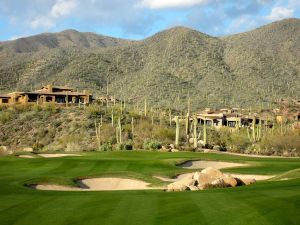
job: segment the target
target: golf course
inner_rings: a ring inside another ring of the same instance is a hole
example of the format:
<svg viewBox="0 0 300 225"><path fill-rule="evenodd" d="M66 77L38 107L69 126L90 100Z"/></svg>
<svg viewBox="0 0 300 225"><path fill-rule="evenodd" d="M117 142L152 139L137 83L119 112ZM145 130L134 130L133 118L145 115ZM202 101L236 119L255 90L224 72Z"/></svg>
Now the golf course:
<svg viewBox="0 0 300 225"><path fill-rule="evenodd" d="M45 225L49 224L62 225L76 224L127 225L152 225L156 224L165 225L232 224L273 224L300 224L300 158L259 158L228 155L223 154L183 152L169 153L138 151L121 151L113 152L82 153L78 156L47 158L32 154L32 158L21 158L14 155L0 157L0 225ZM169 184L156 177L170 178L180 174L188 173L198 169L187 169L176 166L180 163L189 160L198 160L217 161L248 164L247 166L222 169L222 172L245 174L272 175L271 179L257 182L252 185L232 188L221 188L199 191L173 192L166 192L162 189L133 190L119 191L53 191L37 190L29 186L35 184L49 184L69 186L77 186L76 180L90 178L112 177L136 179L149 183L151 187L162 187Z"/></svg>

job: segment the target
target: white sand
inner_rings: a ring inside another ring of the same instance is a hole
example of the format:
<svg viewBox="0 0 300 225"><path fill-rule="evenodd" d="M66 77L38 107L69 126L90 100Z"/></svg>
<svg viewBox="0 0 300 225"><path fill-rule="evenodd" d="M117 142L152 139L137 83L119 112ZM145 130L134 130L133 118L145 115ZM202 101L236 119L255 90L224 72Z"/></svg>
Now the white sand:
<svg viewBox="0 0 300 225"><path fill-rule="evenodd" d="M236 178L244 179L248 179L263 180L267 180L272 178L276 176L272 175L264 175L248 174L229 174Z"/></svg>
<svg viewBox="0 0 300 225"><path fill-rule="evenodd" d="M147 186L150 184L143 181L133 179L117 178L92 178L90 179L85 179L81 181L81 182L92 190L139 190L152 189L154 188Z"/></svg>
<svg viewBox="0 0 300 225"><path fill-rule="evenodd" d="M42 190L47 190L64 191L81 191L86 190L78 187L75 187L59 185L42 184L39 184L35 186L35 189Z"/></svg>
<svg viewBox="0 0 300 225"><path fill-rule="evenodd" d="M190 169L201 169L209 167L212 167L217 169L221 169L234 167L238 167L249 166L248 164L234 163L229 162L213 161L187 161L180 165L179 166L183 168Z"/></svg>
<svg viewBox="0 0 300 225"><path fill-rule="evenodd" d="M37 158L31 155L20 155L17 157L24 158Z"/></svg>
<svg viewBox="0 0 300 225"><path fill-rule="evenodd" d="M75 156L82 156L78 154L37 154L40 156L46 158L53 158L60 157Z"/></svg>
<svg viewBox="0 0 300 225"><path fill-rule="evenodd" d="M101 191L122 190L138 190L157 189L161 189L163 188L148 187L149 183L147 183L143 181L133 179L119 178L92 178L88 179L85 179L80 181L83 185L87 187L87 188L76 187L72 187L60 185L57 185L39 184L34 187L39 190L45 190L66 191Z"/></svg>

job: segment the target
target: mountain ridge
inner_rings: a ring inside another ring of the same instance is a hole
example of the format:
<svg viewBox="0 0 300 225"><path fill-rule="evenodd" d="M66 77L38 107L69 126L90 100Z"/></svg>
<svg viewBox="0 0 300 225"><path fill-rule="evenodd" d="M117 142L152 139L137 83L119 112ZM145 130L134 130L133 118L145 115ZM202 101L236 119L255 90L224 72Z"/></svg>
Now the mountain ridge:
<svg viewBox="0 0 300 225"><path fill-rule="evenodd" d="M157 107L166 107L181 110L187 107L187 98L191 99L193 108L227 106L237 106L246 107L257 105L266 107L280 98L296 98L300 96L300 48L300 19L288 19L269 24L251 31L220 38L211 36L186 27L176 27L160 32L143 40L137 41L118 39L111 39L105 36L69 30L61 31L59 37L65 43L59 45L55 41L48 44L47 35L32 44L39 43L34 52L26 48L31 45L20 46L22 51L18 53L0 44L0 85L0 92L21 89L27 89L48 83L66 84L83 89L89 89L97 95L106 94L106 84L109 83L109 94L128 101L139 103L146 98ZM46 46L40 46L43 41L47 42Z"/></svg>

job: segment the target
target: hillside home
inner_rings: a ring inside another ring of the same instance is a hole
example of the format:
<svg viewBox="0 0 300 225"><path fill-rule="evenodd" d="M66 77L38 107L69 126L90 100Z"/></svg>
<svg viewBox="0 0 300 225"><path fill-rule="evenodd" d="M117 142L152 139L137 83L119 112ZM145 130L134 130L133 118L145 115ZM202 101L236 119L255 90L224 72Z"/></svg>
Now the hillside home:
<svg viewBox="0 0 300 225"><path fill-rule="evenodd" d="M199 124L203 125L204 123L208 126L212 126L218 128L225 127L229 127L233 128L238 127L250 127L254 122L257 126L260 123L265 126L271 126L272 124L271 119L260 116L252 116L244 115L237 113L238 109L220 109L222 110L213 111L209 111L205 110L204 112L200 113L197 115L198 121Z"/></svg>
<svg viewBox="0 0 300 225"><path fill-rule="evenodd" d="M49 102L61 104L72 103L76 104L77 103L89 104L92 100L92 95L85 91L79 92L74 91L74 89L66 87L62 87L47 85L38 90L30 92L14 92L3 95L0 95L0 104L12 104L17 103L24 104L32 102L39 103Z"/></svg>

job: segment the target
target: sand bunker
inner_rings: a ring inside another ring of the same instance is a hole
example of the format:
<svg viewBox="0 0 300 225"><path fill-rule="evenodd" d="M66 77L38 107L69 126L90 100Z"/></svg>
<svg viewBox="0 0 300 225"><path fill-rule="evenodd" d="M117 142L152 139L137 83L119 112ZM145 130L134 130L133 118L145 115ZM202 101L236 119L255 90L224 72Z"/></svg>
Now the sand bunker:
<svg viewBox="0 0 300 225"><path fill-rule="evenodd" d="M234 167L238 167L249 166L248 164L234 163L229 162L213 161L188 161L179 165L180 167L188 169L201 169L209 167L212 167L216 169L221 169Z"/></svg>
<svg viewBox="0 0 300 225"><path fill-rule="evenodd" d="M147 186L150 184L143 181L131 179L119 178L93 178L91 179L85 179L80 182L86 186L90 188L88 189L95 190L139 190L152 189L154 188Z"/></svg>
<svg viewBox="0 0 300 225"><path fill-rule="evenodd" d="M75 156L82 156L78 154L37 154L40 156L46 158L53 158L60 157Z"/></svg>
<svg viewBox="0 0 300 225"><path fill-rule="evenodd" d="M47 190L64 191L84 191L85 189L79 188L80 187L75 187L59 185L42 184L37 184L39 185L32 185L33 188L40 190ZM88 190L87 188L86 191L87 190Z"/></svg>
<svg viewBox="0 0 300 225"><path fill-rule="evenodd" d="M18 155L19 158L36 158L34 156L30 155Z"/></svg>
<svg viewBox="0 0 300 225"><path fill-rule="evenodd" d="M41 190L69 191L102 191L123 190L137 190L158 189L163 189L161 188L149 187L149 183L147 183L143 181L133 179L119 178L92 178L88 179L84 179L79 181L79 183L80 187L73 187L60 185L40 184L32 186L36 189Z"/></svg>
<svg viewBox="0 0 300 225"><path fill-rule="evenodd" d="M272 175L264 175L248 174L231 174L233 177L243 179L248 179L263 180L267 180L272 178L276 176Z"/></svg>

